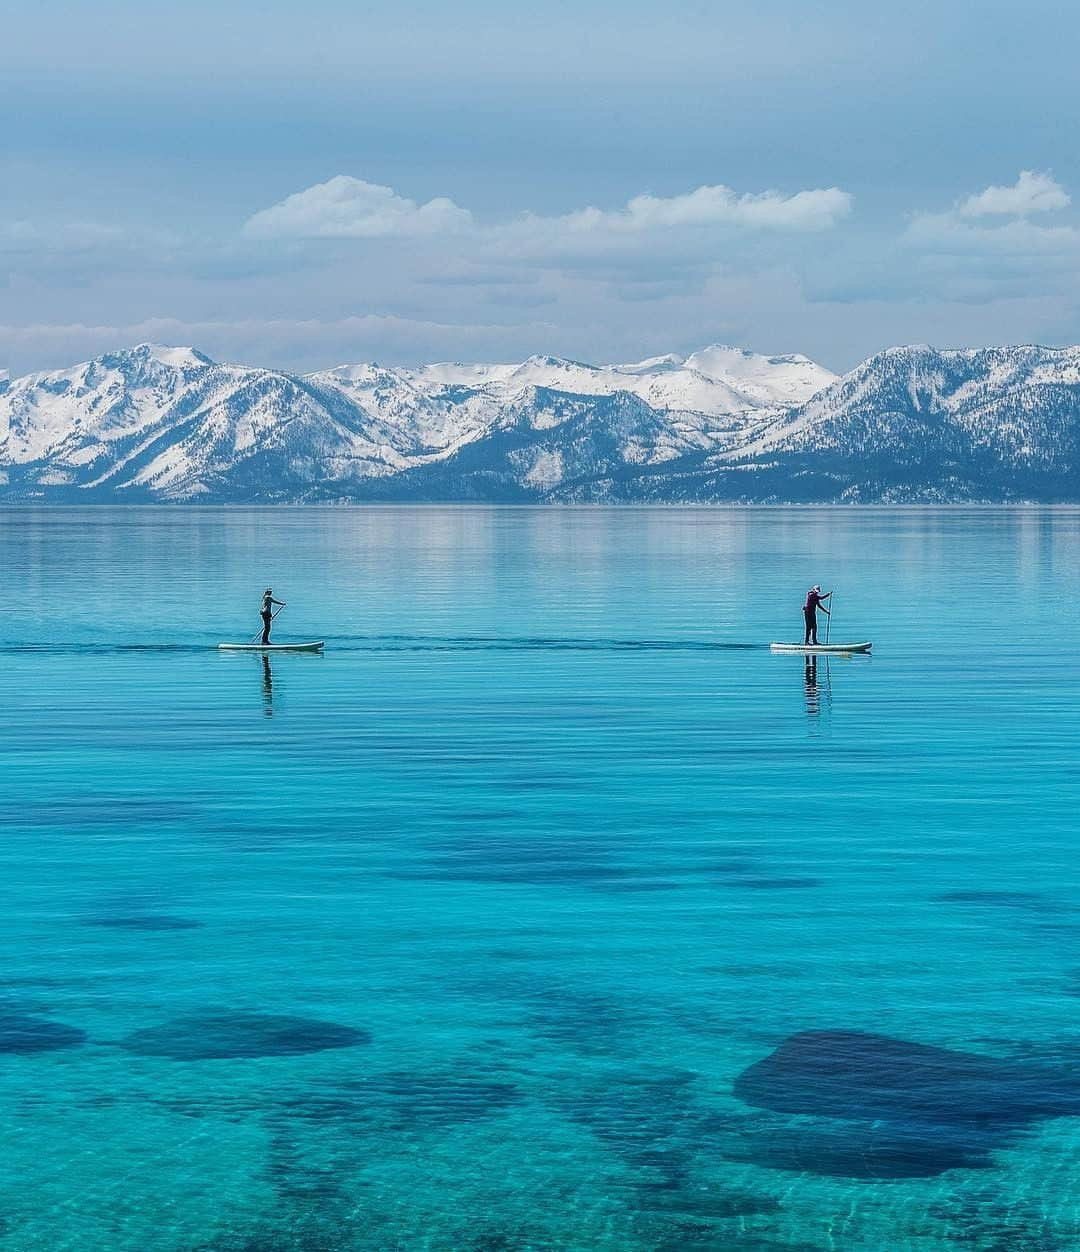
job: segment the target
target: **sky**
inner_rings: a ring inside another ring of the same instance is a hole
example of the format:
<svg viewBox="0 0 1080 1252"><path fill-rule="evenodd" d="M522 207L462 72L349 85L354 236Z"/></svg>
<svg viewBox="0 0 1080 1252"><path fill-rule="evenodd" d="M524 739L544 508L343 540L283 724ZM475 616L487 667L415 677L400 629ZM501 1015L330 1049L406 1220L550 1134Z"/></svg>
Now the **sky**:
<svg viewBox="0 0 1080 1252"><path fill-rule="evenodd" d="M7 0L0 60L0 361L13 374L65 366L143 340L192 345L218 359L307 371L358 361L515 360L543 352L596 363L625 362L722 342L769 353L802 352L838 371L898 342L958 346L1080 342L1080 96L1074 64L1080 8L1046 0L909 0L905 4L847 0L666 0L552 0L234 1Z"/></svg>

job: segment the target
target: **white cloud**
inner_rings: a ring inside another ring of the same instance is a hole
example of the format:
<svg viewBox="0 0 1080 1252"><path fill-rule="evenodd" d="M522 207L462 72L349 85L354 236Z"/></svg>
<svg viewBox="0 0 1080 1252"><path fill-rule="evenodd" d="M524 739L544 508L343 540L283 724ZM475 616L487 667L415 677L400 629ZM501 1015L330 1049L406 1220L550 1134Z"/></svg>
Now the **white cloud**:
<svg viewBox="0 0 1080 1252"><path fill-rule="evenodd" d="M1044 227L1023 219L1018 219L994 226L985 226L963 220L953 213L918 214L912 220L904 237L907 243L930 250L963 254L1025 257L1065 255L1080 251L1080 230L1070 226Z"/></svg>
<svg viewBox="0 0 1080 1252"><path fill-rule="evenodd" d="M981 258L988 267L994 260L1057 257L1075 257L1080 247L1080 229L1071 224L1041 225L1031 220L1031 215L1065 208L1072 202L1064 189L1048 175L1023 170L1014 186L992 186L964 200L945 212L914 214L902 238L905 244L925 252L971 258L974 263ZM1006 220L987 221L988 217Z"/></svg>
<svg viewBox="0 0 1080 1252"><path fill-rule="evenodd" d="M852 195L837 188L806 190L787 196L775 191L740 194L723 185L701 187L691 192L666 198L645 194L632 198L622 210L610 211L588 208L552 220L527 216L524 223L549 221L573 231L600 231L637 232L663 228L725 226L749 229L770 229L806 231L828 230L851 211Z"/></svg>
<svg viewBox="0 0 1080 1252"><path fill-rule="evenodd" d="M340 174L324 183L315 185L253 215L243 228L245 234L263 238L366 238L409 237L450 233L466 229L471 223L473 215L447 198L439 197L420 205L395 193L391 188Z"/></svg>
<svg viewBox="0 0 1080 1252"><path fill-rule="evenodd" d="M958 215L964 218L978 218L986 216L1003 216L1026 217L1032 214L1057 210L1067 207L1071 202L1069 195L1050 175L1024 169L1013 186L991 186L963 201L957 208Z"/></svg>
<svg viewBox="0 0 1080 1252"><path fill-rule="evenodd" d="M553 217L527 213L510 223L474 228L479 239L551 241L588 236L622 236L687 228L723 227L747 230L810 232L830 229L851 211L852 196L839 188L803 190L786 196L776 191L740 194L725 186L717 184L667 198L646 194L633 197L622 209L606 210L589 207ZM251 217L243 228L246 235L265 238L365 238L435 235L464 231L474 225L471 213L444 197L419 205L386 187L341 175L291 196Z"/></svg>
<svg viewBox="0 0 1080 1252"><path fill-rule="evenodd" d="M925 296L931 292L950 300L967 303L989 303L1007 299L1038 299L1070 290L1080 269L1080 227L1066 221L1050 226L1031 219L1033 214L1066 208L1071 200L1063 188L1048 176L1024 171L1012 187L991 186L943 211L914 213L900 239L897 253L883 260L881 290Z"/></svg>

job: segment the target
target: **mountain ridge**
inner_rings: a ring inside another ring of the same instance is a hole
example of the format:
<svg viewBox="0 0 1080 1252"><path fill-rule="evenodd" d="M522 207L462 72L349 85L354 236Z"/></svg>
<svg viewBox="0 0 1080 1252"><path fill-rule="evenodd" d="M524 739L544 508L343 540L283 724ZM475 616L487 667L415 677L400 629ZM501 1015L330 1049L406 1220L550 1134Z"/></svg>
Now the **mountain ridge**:
<svg viewBox="0 0 1080 1252"><path fill-rule="evenodd" d="M400 501L639 502L773 502L1080 501L1080 347L1013 346L959 349L912 345L884 349L839 378L799 353L767 356L723 345L621 365L600 365L539 354L517 364L438 363L411 368L362 363L304 374L216 362L195 348L143 343L68 368L0 379L0 502L170 502L243 503Z"/></svg>

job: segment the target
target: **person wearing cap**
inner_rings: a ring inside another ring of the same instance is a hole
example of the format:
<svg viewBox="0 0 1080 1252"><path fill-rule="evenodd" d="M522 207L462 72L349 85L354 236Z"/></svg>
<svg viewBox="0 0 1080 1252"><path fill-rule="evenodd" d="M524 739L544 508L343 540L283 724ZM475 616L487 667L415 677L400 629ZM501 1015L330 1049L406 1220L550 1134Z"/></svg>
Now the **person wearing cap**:
<svg viewBox="0 0 1080 1252"><path fill-rule="evenodd" d="M813 645L818 645L817 628L817 611L819 607L827 616L831 611L822 603L831 596L831 592L823 594L819 585L815 584L807 593L803 609L804 615L805 633L804 644L808 646Z"/></svg>
<svg viewBox="0 0 1080 1252"><path fill-rule="evenodd" d="M263 625L261 643L264 647L270 644L270 637L271 623L274 615L273 610L274 605L285 607L285 602L275 599L272 594L272 588L267 587L263 595L260 613Z"/></svg>

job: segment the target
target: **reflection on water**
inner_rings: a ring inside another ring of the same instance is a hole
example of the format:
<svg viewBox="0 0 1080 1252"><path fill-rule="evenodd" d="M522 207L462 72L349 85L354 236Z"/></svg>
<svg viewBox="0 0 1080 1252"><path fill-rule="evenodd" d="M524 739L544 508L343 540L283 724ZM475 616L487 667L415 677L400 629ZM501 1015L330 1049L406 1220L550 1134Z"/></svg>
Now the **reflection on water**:
<svg viewBox="0 0 1080 1252"><path fill-rule="evenodd" d="M262 684L263 706L264 716L273 717L273 676L271 663L269 655L264 653L262 659L263 680Z"/></svg>
<svg viewBox="0 0 1080 1252"><path fill-rule="evenodd" d="M0 916L0 1197L3 1252L107 1248L110 1252L425 1248L435 1252L524 1249L971 1252L1079 1247L1080 1141L1074 1047L1080 900L1075 811L1080 803L1080 619L1060 610L1080 597L1078 510L363 509L0 510L0 561L4 570ZM813 580L840 587L844 637L875 639L875 659L773 656ZM244 636L256 566L290 604L290 637L327 639L326 654L219 654L216 642ZM1010 620L985 616L987 600L1010 602Z"/></svg>
<svg viewBox="0 0 1080 1252"><path fill-rule="evenodd" d="M820 675L819 681L819 657L815 655L805 656L803 679L804 683L806 711L811 718L819 718L823 710L830 710L832 705L831 658L827 656L821 658Z"/></svg>
<svg viewBox="0 0 1080 1252"><path fill-rule="evenodd" d="M805 682L807 712L812 716L817 716L820 711L820 700L817 683L817 656L808 656L805 661L804 684Z"/></svg>

